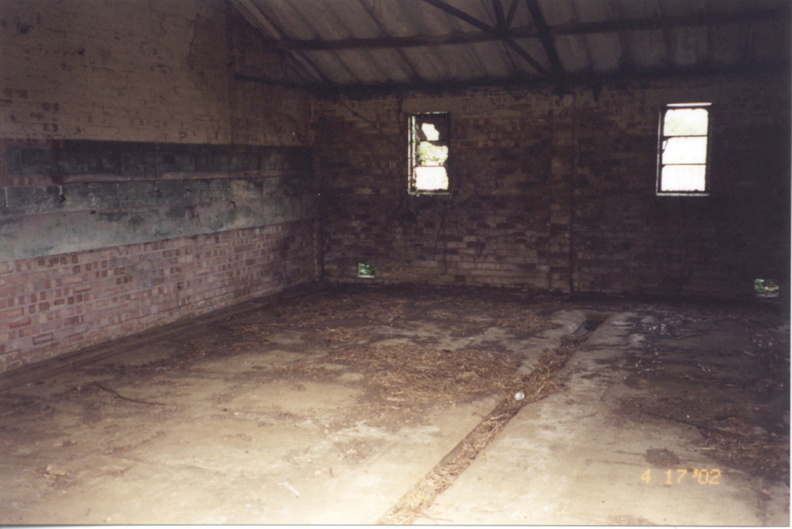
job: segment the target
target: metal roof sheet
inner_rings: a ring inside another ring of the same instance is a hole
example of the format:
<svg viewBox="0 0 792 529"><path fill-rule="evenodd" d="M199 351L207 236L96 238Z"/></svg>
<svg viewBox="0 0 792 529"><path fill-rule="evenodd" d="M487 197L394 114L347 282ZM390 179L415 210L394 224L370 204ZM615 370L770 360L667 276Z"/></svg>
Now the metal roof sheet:
<svg viewBox="0 0 792 529"><path fill-rule="evenodd" d="M286 53L301 65L302 85L324 87L347 87L526 81L531 80L559 83L592 76L663 75L697 70L714 71L739 71L746 68L788 68L790 51L790 0L339 0L230 0L255 25L271 48Z"/></svg>

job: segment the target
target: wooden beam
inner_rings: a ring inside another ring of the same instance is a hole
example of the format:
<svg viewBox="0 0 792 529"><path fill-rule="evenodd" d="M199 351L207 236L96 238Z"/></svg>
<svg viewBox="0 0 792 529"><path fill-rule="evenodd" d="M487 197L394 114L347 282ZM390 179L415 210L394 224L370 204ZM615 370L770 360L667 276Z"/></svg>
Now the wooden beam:
<svg viewBox="0 0 792 529"><path fill-rule="evenodd" d="M501 40L507 45L521 57L531 64L537 72L542 74L546 74L547 72L546 68L529 54L518 44L510 37L505 37Z"/></svg>
<svg viewBox="0 0 792 529"><path fill-rule="evenodd" d="M711 13L697 13L689 15L665 17L652 17L641 19L621 19L551 26L551 30L556 36L565 35L577 35L614 32L619 31L635 31L677 27L701 26L782 19L788 20L791 12L789 6L775 9L755 9L737 12ZM513 32L526 31L514 28Z"/></svg>
<svg viewBox="0 0 792 529"><path fill-rule="evenodd" d="M670 66L675 63L673 55L674 49L674 44L673 40L672 35L667 26L663 26L659 29L661 29L663 36L663 40L665 48L665 57L666 65ZM660 17L663 17L663 7L662 3L658 3L657 7Z"/></svg>
<svg viewBox="0 0 792 529"><path fill-rule="evenodd" d="M232 5L256 28L273 42L271 39L283 40L285 34L256 7L251 0L232 0ZM303 69L307 77L320 80L325 83L329 81L316 66L311 63L307 58L297 54L291 54L298 63Z"/></svg>
<svg viewBox="0 0 792 529"><path fill-rule="evenodd" d="M549 30L556 36L581 35L657 29L661 27L683 27L713 25L782 19L789 19L790 11L788 7L763 10L750 10L732 13L722 13L700 14L672 17L653 17L642 19L623 19L549 26ZM502 37L490 26L485 30L453 34L400 37L358 38L328 40L313 39L305 40L282 39L269 42L270 48L284 50L327 51L364 48L391 48L422 47L440 45L458 45L499 41ZM508 38L539 38L539 32L533 26L510 28L507 33Z"/></svg>
<svg viewBox="0 0 792 529"><path fill-rule="evenodd" d="M765 74L776 74L788 76L790 72L790 64L786 61L774 61L774 62L743 65L701 68L697 67L648 69L623 72L568 74L567 79L569 86L589 87L595 84L640 82L667 79L682 79L724 75L736 75L749 77ZM319 96L333 97L341 93L364 93L369 94L386 93L396 90L430 90L451 91L483 86L490 86L542 88L548 86L548 77L521 75L507 78L484 78L456 81L423 82L390 84L384 83L374 85L353 84L329 86L314 86L310 88Z"/></svg>
<svg viewBox="0 0 792 529"><path fill-rule="evenodd" d="M554 42L554 37L547 24L537 0L524 0L530 12L551 67L553 80L559 93L565 91L565 73L556 49Z"/></svg>
<svg viewBox="0 0 792 529"><path fill-rule="evenodd" d="M512 3L509 9L509 12L507 16L505 26L507 29L510 28L513 22L519 2L519 0L512 0Z"/></svg>
<svg viewBox="0 0 792 529"><path fill-rule="evenodd" d="M423 0L423 1L456 17L484 31L493 35L502 41L516 53L530 64L537 71L542 74L546 73L546 69L509 36L506 32L501 31L486 24L464 12L446 3L442 0Z"/></svg>
<svg viewBox="0 0 792 529"><path fill-rule="evenodd" d="M479 29L489 33L494 33L494 28L467 13L452 6L441 0L422 0L425 2L458 18Z"/></svg>
<svg viewBox="0 0 792 529"><path fill-rule="evenodd" d="M288 88L293 88L310 89L317 85L313 83L308 82L300 83L284 81L263 76L251 75L239 73L234 73L232 76L234 80L238 81L251 82Z"/></svg>
<svg viewBox="0 0 792 529"><path fill-rule="evenodd" d="M400 46L394 50L410 71L414 80L419 81L423 81L417 69L405 52ZM361 5L383 34L388 33L385 26L380 19L370 7L367 3L362 3Z"/></svg>
<svg viewBox="0 0 792 529"><path fill-rule="evenodd" d="M628 40L625 35L624 30L618 30L616 31L621 49L621 55L619 58L619 68L623 70L629 70L633 69L635 63L632 56ZM623 19L624 17L622 7L619 0L609 0L609 4L617 19Z"/></svg>
<svg viewBox="0 0 792 529"><path fill-rule="evenodd" d="M505 32L508 28L506 24L506 17L504 9L503 10L502 0L492 0L492 2L496 17L496 29L500 30Z"/></svg>
<svg viewBox="0 0 792 529"><path fill-rule="evenodd" d="M360 49L427 47L439 45L450 45L498 41L497 37L488 32L468 32L459 34L435 35L428 35L400 37L350 38L346 39L326 40L315 39L307 40L285 40L270 42L271 46L276 49L300 51L332 51L337 50Z"/></svg>
<svg viewBox="0 0 792 529"><path fill-rule="evenodd" d="M594 67L594 62L595 60L592 54L592 46L587 37L585 36L580 36L576 37L584 42L584 46L583 46L587 60L588 67L588 71L593 71ZM580 20L579 4L573 2L570 6L572 14L572 20L576 22Z"/></svg>

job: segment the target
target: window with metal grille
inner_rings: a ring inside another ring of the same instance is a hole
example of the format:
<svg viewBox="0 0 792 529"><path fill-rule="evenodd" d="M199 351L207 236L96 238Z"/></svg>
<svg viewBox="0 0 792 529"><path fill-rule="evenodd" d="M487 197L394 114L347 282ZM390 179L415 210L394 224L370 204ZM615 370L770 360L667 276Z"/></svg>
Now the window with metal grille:
<svg viewBox="0 0 792 529"><path fill-rule="evenodd" d="M438 194L449 193L449 177L447 167L449 152L450 115L446 113L423 113L410 115L409 157L410 161L409 192L415 194Z"/></svg>
<svg viewBox="0 0 792 529"><path fill-rule="evenodd" d="M658 155L657 195L706 196L709 192L708 169L709 141L709 108L712 103L678 103L666 105L661 114Z"/></svg>

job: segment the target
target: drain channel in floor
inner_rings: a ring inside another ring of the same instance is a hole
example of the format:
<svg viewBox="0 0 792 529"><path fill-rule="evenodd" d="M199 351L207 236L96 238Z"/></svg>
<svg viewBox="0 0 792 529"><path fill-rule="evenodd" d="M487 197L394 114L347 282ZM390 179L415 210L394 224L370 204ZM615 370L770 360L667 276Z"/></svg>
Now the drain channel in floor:
<svg viewBox="0 0 792 529"><path fill-rule="evenodd" d="M503 400L450 452L386 513L378 520L377 524L388 525L400 525L411 524L417 517L425 515L425 511L441 493L451 486L457 477L474 461L477 456L495 437L518 411L528 403L535 402L551 394L559 386L555 376L589 335L593 328L584 323L585 331L563 338L558 348L541 354L536 368L531 373L516 380L510 386L509 396ZM521 392L525 395L521 400L517 400L512 396L517 392Z"/></svg>

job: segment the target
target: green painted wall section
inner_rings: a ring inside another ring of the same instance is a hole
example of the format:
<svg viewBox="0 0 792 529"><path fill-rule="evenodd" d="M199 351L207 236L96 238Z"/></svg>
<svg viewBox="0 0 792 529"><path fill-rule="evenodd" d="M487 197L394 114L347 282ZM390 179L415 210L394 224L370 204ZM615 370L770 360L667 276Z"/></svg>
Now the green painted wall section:
<svg viewBox="0 0 792 529"><path fill-rule="evenodd" d="M309 148L270 148L254 147L138 144L134 143L82 141L64 147L62 142L7 147L4 152L10 179L24 177L40 185L13 185L0 188L0 261L58 254L157 240L189 236L296 221L313 217L316 192Z"/></svg>

